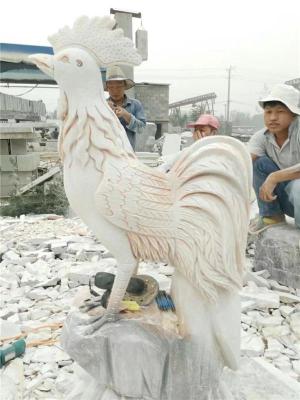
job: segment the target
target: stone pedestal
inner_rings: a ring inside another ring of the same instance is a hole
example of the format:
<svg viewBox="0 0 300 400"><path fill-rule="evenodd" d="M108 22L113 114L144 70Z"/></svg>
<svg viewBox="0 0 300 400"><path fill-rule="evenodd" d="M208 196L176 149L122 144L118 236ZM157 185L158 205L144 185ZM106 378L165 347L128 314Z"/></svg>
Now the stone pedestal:
<svg viewBox="0 0 300 400"><path fill-rule="evenodd" d="M238 371L233 371L227 368L222 373L218 365L215 372L209 379L205 374L212 372L213 362L205 356L197 360L198 351L193 355L193 347L186 353L186 345L179 336L165 333L159 327L134 321L123 320L119 323L106 325L96 334L84 338L79 332L78 319L74 314L68 318L65 325L62 338L64 347L76 361L70 390L65 400L142 400L276 400L299 400L300 383L280 371L262 358L254 358L242 357Z"/></svg>
<svg viewBox="0 0 300 400"><path fill-rule="evenodd" d="M270 272L271 278L286 286L290 286L296 288L300 288L300 230L291 224L271 227L261 233L256 240L256 248L254 262L254 268L256 271L266 269Z"/></svg>
<svg viewBox="0 0 300 400"><path fill-rule="evenodd" d="M38 153L31 152L27 152L27 141L37 139L37 134L33 132L33 128L25 124L20 123L16 124L7 124L3 123L0 127L0 152L1 156L0 165L0 179L1 183L0 188L0 197L6 197L10 195L19 188L31 182L35 178L37 177L37 171L40 161L40 157Z"/></svg>
<svg viewBox="0 0 300 400"><path fill-rule="evenodd" d="M124 318L115 323L107 323L98 331L92 335L85 336L80 325L83 317L78 313L69 316L63 329L62 342L64 349L80 366L76 381L67 399L97 400L129 398L135 400L221 400L230 399L221 387L219 381L223 368L223 364L220 354L205 342L200 346L190 338L183 339L173 331L163 328L157 319L153 322L149 317L136 320Z"/></svg>
<svg viewBox="0 0 300 400"><path fill-rule="evenodd" d="M226 399L235 400L299 400L300 386L299 382L280 371L262 358L254 358L242 357L239 370L235 372L225 368L222 378L222 383L224 396L222 400ZM73 397L68 396L66 400L72 399L73 400L89 399L98 400L117 400L120 398L109 388L100 387L92 377L75 362L71 393L69 394ZM191 400L187 397L183 397L182 400Z"/></svg>

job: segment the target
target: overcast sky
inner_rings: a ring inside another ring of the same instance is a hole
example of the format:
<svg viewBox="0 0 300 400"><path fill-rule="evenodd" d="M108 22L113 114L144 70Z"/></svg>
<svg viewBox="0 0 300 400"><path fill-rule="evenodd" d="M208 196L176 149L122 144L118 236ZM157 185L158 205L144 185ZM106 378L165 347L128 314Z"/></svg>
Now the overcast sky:
<svg viewBox="0 0 300 400"><path fill-rule="evenodd" d="M170 102L176 101L214 91L217 95L216 104L217 114L224 114L224 106L227 96L227 70L232 64L231 99L231 109L256 113L259 109L256 101L268 87L300 76L300 0L294 0L221 0L191 1L117 0L111 1L103 0L74 2L61 0L43 2L36 0L16 1L5 1L1 8L0 41L10 43L49 45L47 37L65 25L72 25L75 19L81 15L96 16L108 15L111 7L131 11L142 12L142 26L148 31L148 60L135 69L135 80L139 82L170 83ZM43 99L49 111L56 108L57 90L36 89L24 97L34 99ZM14 90L10 89L8 93L14 94L23 93L24 89L19 88ZM134 19L134 30L141 25L140 19Z"/></svg>

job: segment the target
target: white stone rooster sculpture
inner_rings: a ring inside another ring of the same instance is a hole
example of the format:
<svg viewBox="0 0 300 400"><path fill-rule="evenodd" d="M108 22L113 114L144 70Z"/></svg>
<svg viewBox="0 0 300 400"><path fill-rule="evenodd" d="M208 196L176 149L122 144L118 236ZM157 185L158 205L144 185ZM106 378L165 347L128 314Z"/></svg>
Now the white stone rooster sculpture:
<svg viewBox="0 0 300 400"><path fill-rule="evenodd" d="M59 152L64 164L64 180L65 190L71 206L105 246L113 253L118 263L118 270L106 312L96 324L97 328L107 321L113 321L118 314L119 308L131 276L136 272L139 260L165 261L174 266L177 271L173 279L173 294L183 333L198 335L213 331L212 340L217 340L228 366L235 367L239 344L239 302L236 297L245 268L244 262L249 212L249 199L251 187L251 162L243 144L229 137L219 136L206 138L195 143L184 151L168 174L158 171L143 164L138 160L129 143L124 129L105 99L99 67L117 64L139 65L141 59L130 39L124 37L121 29L115 29L115 21L109 17L95 18L81 17L74 24L73 28L66 27L48 39L54 47L54 56L40 54L31 56L31 60L43 71L54 78L60 87L60 104L59 113L62 123L59 139Z"/></svg>

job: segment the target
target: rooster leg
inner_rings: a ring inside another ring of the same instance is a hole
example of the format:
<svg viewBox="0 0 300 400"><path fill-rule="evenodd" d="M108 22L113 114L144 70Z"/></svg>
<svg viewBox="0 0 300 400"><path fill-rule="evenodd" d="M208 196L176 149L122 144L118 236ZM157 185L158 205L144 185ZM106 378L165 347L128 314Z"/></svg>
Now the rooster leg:
<svg viewBox="0 0 300 400"><path fill-rule="evenodd" d="M132 262L127 264L123 263L118 264L118 270L113 286L106 311L103 316L90 318L86 323L90 325L84 332L85 335L89 335L92 334L100 328L107 322L114 322L120 319L119 314L120 306L124 296L130 279L135 269L136 269L137 263L134 258Z"/></svg>

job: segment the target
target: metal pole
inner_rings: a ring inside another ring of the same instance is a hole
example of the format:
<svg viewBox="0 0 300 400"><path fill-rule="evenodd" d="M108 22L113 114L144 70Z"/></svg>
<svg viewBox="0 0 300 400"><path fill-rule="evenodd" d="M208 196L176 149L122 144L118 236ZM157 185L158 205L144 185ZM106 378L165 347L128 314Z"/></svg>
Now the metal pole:
<svg viewBox="0 0 300 400"><path fill-rule="evenodd" d="M227 134L228 132L229 123L230 115L230 94L231 76L231 71L232 67L230 64L228 71L228 82L227 99L226 117Z"/></svg>

